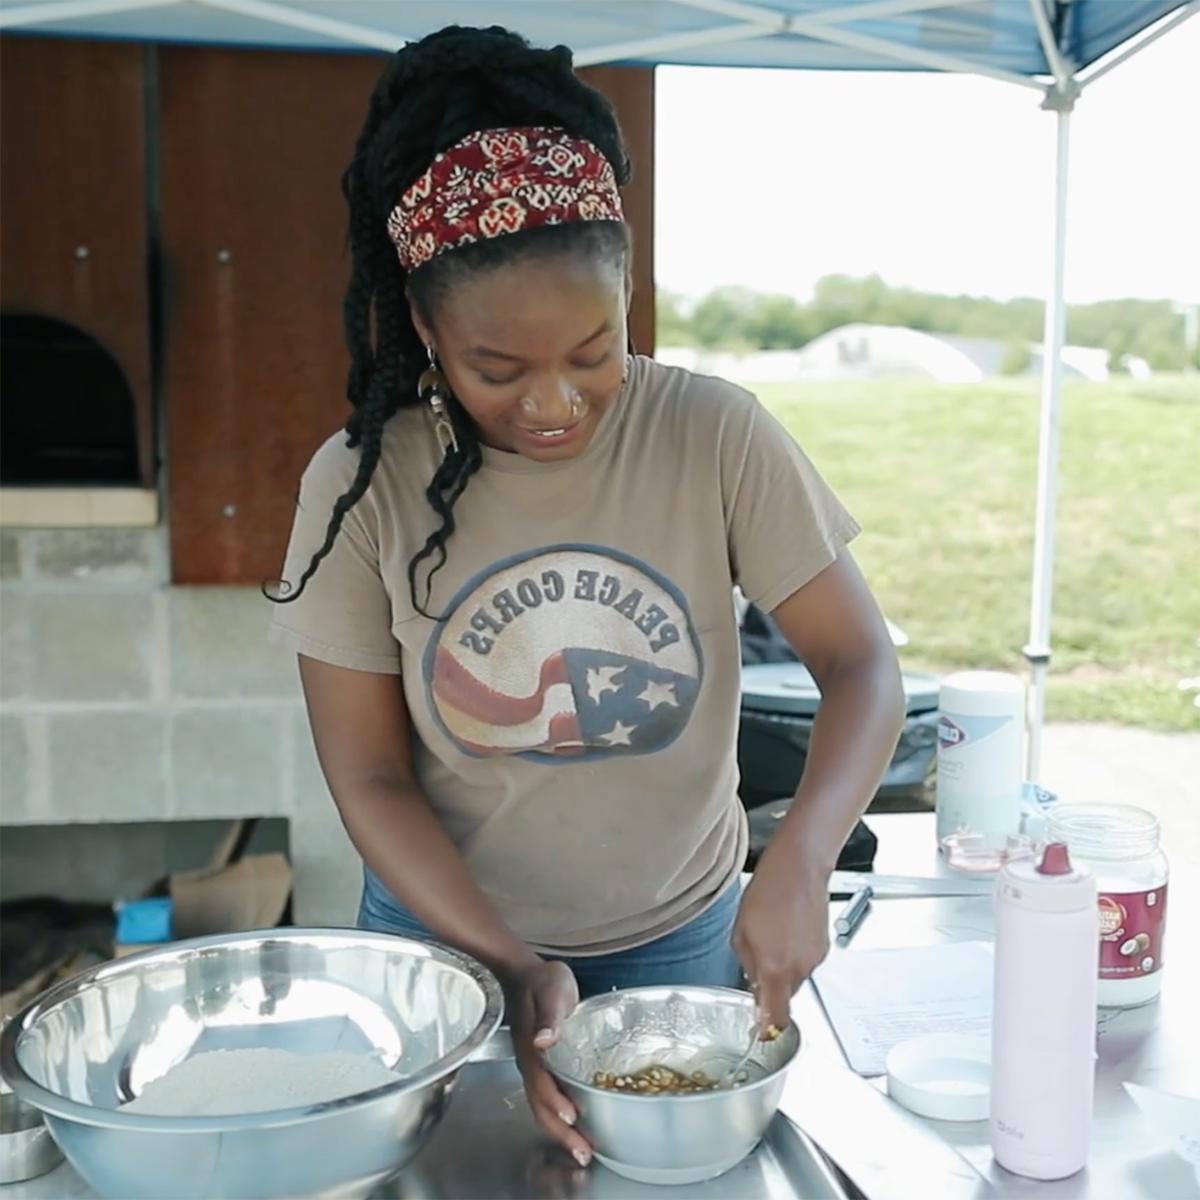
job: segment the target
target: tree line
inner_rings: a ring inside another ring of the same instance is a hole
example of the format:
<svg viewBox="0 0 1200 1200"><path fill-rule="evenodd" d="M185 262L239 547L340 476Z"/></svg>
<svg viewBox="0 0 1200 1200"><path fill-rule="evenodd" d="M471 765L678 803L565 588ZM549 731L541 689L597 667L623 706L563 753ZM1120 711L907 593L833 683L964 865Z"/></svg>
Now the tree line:
<svg viewBox="0 0 1200 1200"><path fill-rule="evenodd" d="M820 279L808 303L786 295L758 293L741 287L720 287L694 303L660 288L657 297L657 343L742 352L754 350L798 349L825 332L852 322L902 326L929 332L1001 340L1009 347L1009 362L1018 363L1031 343L1042 341L1044 302L1028 298L1000 301L984 297L936 295L887 285L879 276L857 278L834 274ZM1156 370L1179 370L1188 365L1200 366L1195 346L1186 347L1185 318L1170 301L1128 299L1067 306L1067 343L1109 350L1111 369L1119 369L1125 355L1144 359Z"/></svg>

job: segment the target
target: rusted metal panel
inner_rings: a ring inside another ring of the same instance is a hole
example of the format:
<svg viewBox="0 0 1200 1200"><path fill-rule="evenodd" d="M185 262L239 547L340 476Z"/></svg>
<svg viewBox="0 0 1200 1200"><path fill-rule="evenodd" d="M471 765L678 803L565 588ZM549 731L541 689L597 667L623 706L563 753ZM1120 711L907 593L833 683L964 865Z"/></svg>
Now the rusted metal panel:
<svg viewBox="0 0 1200 1200"><path fill-rule="evenodd" d="M104 346L122 370L136 400L139 471L146 487L155 483L154 416L151 387L147 258L145 48L131 44L6 35L0 39L0 306L6 312L53 317L75 326Z"/></svg>
<svg viewBox="0 0 1200 1200"><path fill-rule="evenodd" d="M348 415L343 391L347 366L339 318L349 265L344 246L346 215L339 184L384 60L380 56L273 52L162 46L160 56L161 192L173 578L179 583L257 584L278 572L293 512L296 480L312 452ZM584 74L615 103L638 173L625 199L637 242L633 329L638 351L653 351L653 71L601 68Z"/></svg>
<svg viewBox="0 0 1200 1200"><path fill-rule="evenodd" d="M639 353L652 356L655 347L654 256L654 180L655 74L653 68L594 67L581 70L579 76L605 94L614 105L633 167L633 178L623 197L627 219L634 234L634 283L630 322L633 343Z"/></svg>
<svg viewBox="0 0 1200 1200"><path fill-rule="evenodd" d="M310 455L349 415L344 393L347 364L341 329L341 306L350 266L345 246L346 212L339 186L384 60L373 55L280 52L166 46L159 48L162 215L172 577L183 584L256 584L278 575L292 518L297 481Z"/></svg>

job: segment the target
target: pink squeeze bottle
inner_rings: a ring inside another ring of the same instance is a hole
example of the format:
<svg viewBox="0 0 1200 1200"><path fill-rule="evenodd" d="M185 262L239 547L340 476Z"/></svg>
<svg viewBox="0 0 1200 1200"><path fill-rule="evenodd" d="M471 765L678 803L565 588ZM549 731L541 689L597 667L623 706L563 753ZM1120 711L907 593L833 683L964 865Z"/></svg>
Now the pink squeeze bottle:
<svg viewBox="0 0 1200 1200"><path fill-rule="evenodd" d="M996 927L990 1122L990 1141L997 1163L1012 1173L1038 1180L1054 1180L1075 1174L1087 1163L1091 1134L1096 1056L1099 922L1096 879L1086 870L1072 866L1065 844L1051 843L1040 859L1006 863L998 878L994 902Z"/></svg>

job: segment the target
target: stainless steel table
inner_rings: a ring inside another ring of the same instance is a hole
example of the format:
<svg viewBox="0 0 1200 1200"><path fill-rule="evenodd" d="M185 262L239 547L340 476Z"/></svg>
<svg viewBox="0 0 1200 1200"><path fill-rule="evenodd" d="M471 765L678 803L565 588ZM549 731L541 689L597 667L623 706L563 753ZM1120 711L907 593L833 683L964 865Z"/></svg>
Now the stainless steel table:
<svg viewBox="0 0 1200 1200"><path fill-rule="evenodd" d="M884 1080L861 1081L849 1071L812 986L805 985L793 1008L806 1038L810 1061L795 1068L782 1106L872 1200L980 1200L984 1197L1019 1197L1031 1200L1200 1200L1200 1185L1193 1171L1148 1124L1121 1085L1128 1081L1200 1098L1200 979L1196 951L1200 943L1200 871L1191 863L1173 861L1163 989L1160 1000L1139 1009L1101 1011L1093 1145L1088 1167L1075 1178L1044 1184L1013 1176L994 1164L988 1143L986 1122L935 1122L910 1115L885 1097ZM833 955L871 949L990 938L994 935L990 898L912 899L878 899L848 945L834 945ZM936 852L933 814L869 815L868 821L881 840L875 870L895 874L949 875ZM942 1171L934 1171L948 1149L958 1159L944 1159Z"/></svg>
<svg viewBox="0 0 1200 1200"><path fill-rule="evenodd" d="M449 1110L424 1149L403 1172L371 1196L375 1200L679 1200L862 1200L861 1194L848 1183L789 1118L778 1113L756 1151L721 1178L689 1188L655 1187L633 1183L598 1165L584 1171L542 1134L527 1104L507 1033L502 1030L461 1074ZM3 1200L90 1200L96 1195L66 1163L44 1178L0 1188Z"/></svg>
<svg viewBox="0 0 1200 1200"><path fill-rule="evenodd" d="M730 1175L693 1189L648 1188L623 1181L605 1170L577 1171L541 1139L527 1110L514 1066L498 1042L490 1059L467 1069L446 1119L421 1157L379 1196L400 1200L464 1200L472 1196L578 1200L648 1200L652 1197L746 1200L839 1200L860 1193L874 1200L1200 1200L1200 1185L1189 1165L1161 1145L1121 1086L1126 1080L1200 1096L1200 973L1192 956L1200 914L1200 871L1173 863L1164 991L1160 1001L1140 1009L1102 1014L1093 1152L1087 1170L1074 1178L1047 1185L1009 1175L992 1162L985 1123L951 1124L915 1118L886 1097L881 1081L864 1081L849 1071L812 987L805 985L793 1007L807 1042L786 1089L781 1113L759 1153ZM831 953L992 937L990 899L878 899L849 945L836 945ZM880 815L867 818L880 837L877 871L896 874L948 874L937 858L932 814ZM0 1189L0 1200L86 1200L94 1195L66 1164L42 1179ZM821 1147L855 1186L838 1179L792 1122Z"/></svg>

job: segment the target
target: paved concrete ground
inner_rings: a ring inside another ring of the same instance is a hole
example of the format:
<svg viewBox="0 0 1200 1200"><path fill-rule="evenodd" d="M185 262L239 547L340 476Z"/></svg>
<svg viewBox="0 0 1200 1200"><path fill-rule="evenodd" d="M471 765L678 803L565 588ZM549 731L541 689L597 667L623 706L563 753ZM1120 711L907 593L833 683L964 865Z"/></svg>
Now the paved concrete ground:
<svg viewBox="0 0 1200 1200"><path fill-rule="evenodd" d="M1172 863L1187 859L1200 870L1200 733L1165 734L1136 729L1094 725L1051 725L1044 730L1042 784L1067 802L1130 803L1154 812L1161 823L1163 847Z"/></svg>

